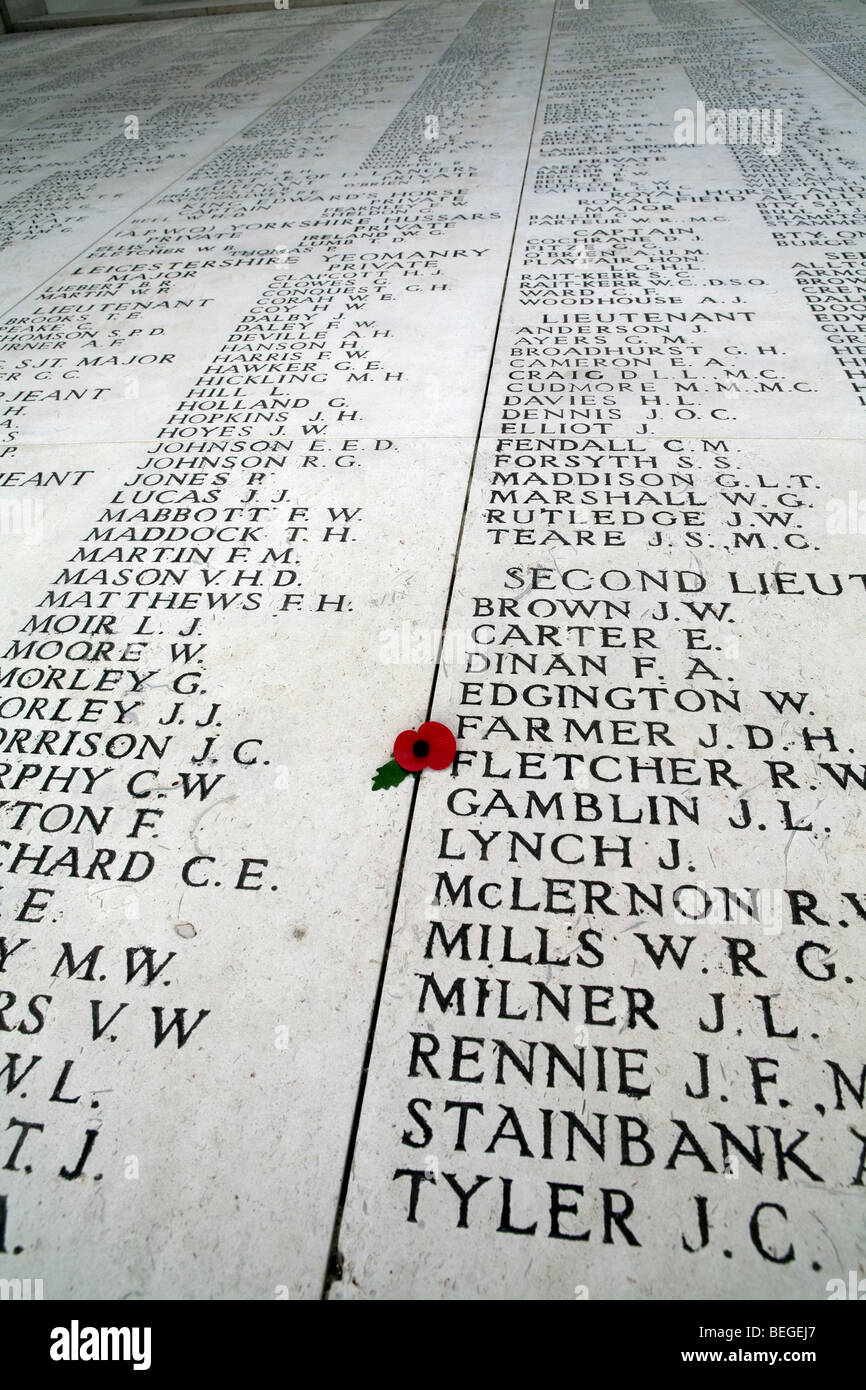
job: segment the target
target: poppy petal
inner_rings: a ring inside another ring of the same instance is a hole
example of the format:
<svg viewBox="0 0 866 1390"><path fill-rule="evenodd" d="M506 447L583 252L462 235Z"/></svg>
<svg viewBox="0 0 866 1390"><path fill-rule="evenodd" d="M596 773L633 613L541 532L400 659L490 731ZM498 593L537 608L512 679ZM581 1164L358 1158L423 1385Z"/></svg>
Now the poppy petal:
<svg viewBox="0 0 866 1390"><path fill-rule="evenodd" d="M428 757L420 758L414 754L414 746L419 737L418 731L412 730L405 730L398 735L393 746L393 756L396 762L407 771L416 772L421 770L428 765Z"/></svg>
<svg viewBox="0 0 866 1390"><path fill-rule="evenodd" d="M418 731L418 737L429 743L430 751L426 761L429 767L434 770L442 770L447 767L453 762L457 748L455 736L447 726L432 720L421 725Z"/></svg>

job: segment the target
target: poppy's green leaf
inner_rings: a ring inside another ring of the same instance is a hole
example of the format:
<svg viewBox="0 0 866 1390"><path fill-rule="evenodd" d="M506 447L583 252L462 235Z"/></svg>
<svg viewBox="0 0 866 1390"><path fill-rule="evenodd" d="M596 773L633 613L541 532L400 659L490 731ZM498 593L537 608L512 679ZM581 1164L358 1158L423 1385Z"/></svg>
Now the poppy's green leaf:
<svg viewBox="0 0 866 1390"><path fill-rule="evenodd" d="M393 758L377 769L371 789L376 790L390 788L396 786L411 774L403 768Z"/></svg>

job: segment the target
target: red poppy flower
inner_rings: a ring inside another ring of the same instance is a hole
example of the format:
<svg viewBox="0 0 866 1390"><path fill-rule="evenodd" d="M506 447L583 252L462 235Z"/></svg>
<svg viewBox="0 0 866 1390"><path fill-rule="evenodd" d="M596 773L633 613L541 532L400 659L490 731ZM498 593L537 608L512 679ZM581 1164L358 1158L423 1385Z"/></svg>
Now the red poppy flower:
<svg viewBox="0 0 866 1390"><path fill-rule="evenodd" d="M456 739L450 730L443 724L433 721L424 723L416 730L408 730L399 734L394 744L393 755L396 762L406 771L417 772L427 767L441 771L453 762L456 752Z"/></svg>

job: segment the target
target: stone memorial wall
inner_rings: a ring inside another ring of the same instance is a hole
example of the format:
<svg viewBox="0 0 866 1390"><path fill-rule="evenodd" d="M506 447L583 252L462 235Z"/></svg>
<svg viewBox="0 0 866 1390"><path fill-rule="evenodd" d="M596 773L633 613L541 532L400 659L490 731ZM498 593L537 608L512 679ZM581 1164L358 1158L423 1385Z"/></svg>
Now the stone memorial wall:
<svg viewBox="0 0 866 1390"><path fill-rule="evenodd" d="M864 490L862 5L720 0L378 0L368 4L14 37L3 44L0 381L0 1078L0 1276L42 1278L48 1298L433 1299L819 1298L863 1262L866 1060L857 1009L864 978ZM457 734L455 763L373 792L396 735L432 717Z"/></svg>

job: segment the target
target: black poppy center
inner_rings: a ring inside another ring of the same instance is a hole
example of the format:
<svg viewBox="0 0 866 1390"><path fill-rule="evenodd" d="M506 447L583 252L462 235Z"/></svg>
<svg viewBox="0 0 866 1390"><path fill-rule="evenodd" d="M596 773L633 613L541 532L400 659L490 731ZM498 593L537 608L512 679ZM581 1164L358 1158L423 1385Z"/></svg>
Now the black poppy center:
<svg viewBox="0 0 866 1390"><path fill-rule="evenodd" d="M413 746L413 755L417 758L423 758L428 756L430 752L430 746L428 742L424 740L416 740Z"/></svg>

